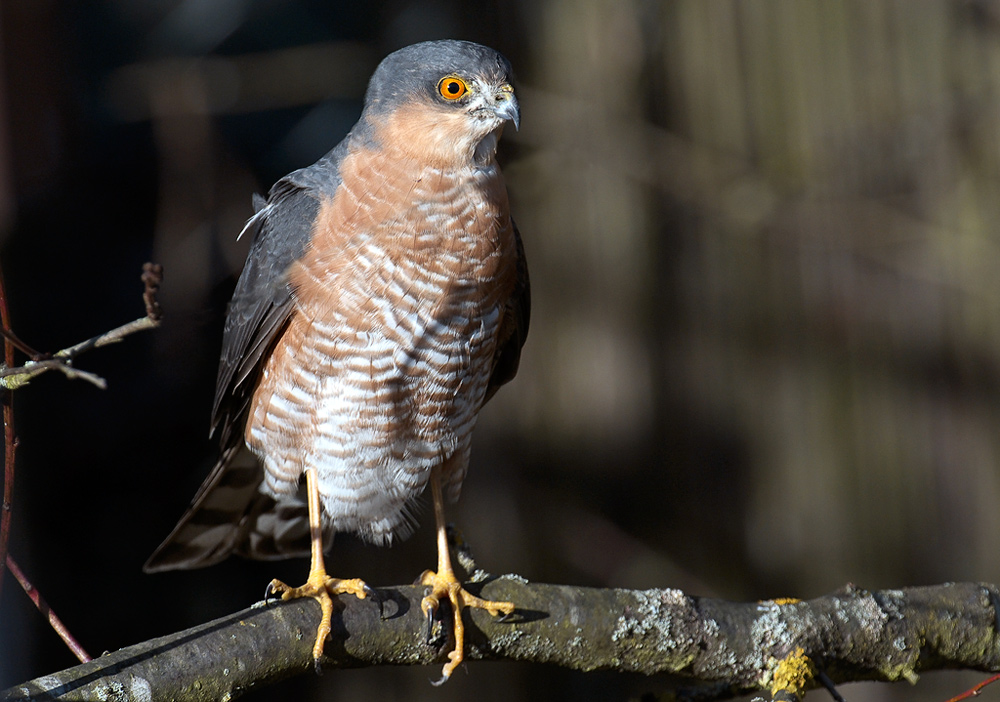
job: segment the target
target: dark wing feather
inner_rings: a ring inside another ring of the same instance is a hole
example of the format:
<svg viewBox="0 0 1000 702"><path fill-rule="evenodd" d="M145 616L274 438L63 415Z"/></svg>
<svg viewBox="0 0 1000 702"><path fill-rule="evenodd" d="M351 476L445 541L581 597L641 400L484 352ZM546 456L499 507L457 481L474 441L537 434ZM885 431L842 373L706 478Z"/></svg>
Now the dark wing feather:
<svg viewBox="0 0 1000 702"><path fill-rule="evenodd" d="M348 149L346 140L313 166L293 172L274 185L266 203L256 202L258 209L244 231L252 231L253 238L249 254L232 299L224 328L223 343L213 410L212 432L221 426L220 440L224 448L230 444L232 430L241 428L261 364L287 323L293 307L293 295L287 277L290 265L301 257L309 241L322 197L332 197L340 183L339 164Z"/></svg>
<svg viewBox="0 0 1000 702"><path fill-rule="evenodd" d="M220 430L221 456L176 527L145 564L146 572L207 566L222 560L232 552L258 559L280 558L308 554L307 511L303 500L291 499L278 503L258 491L264 472L243 444L243 425L262 364L287 325L295 303L287 275L290 264L301 257L309 241L321 200L332 196L340 184L339 165L346 152L349 137L317 163L286 176L273 186L266 201L255 196L255 212L244 231L253 235L250 251L227 314L212 420L212 431ZM325 538L326 546L332 545L332 530Z"/></svg>
<svg viewBox="0 0 1000 702"><path fill-rule="evenodd" d="M492 369L483 403L488 402L501 386L514 378L518 369L521 350L527 336L530 318L530 284L527 263L521 238L516 224L512 223L516 245L516 280L514 289L507 303L501 323L496 349L494 353Z"/></svg>

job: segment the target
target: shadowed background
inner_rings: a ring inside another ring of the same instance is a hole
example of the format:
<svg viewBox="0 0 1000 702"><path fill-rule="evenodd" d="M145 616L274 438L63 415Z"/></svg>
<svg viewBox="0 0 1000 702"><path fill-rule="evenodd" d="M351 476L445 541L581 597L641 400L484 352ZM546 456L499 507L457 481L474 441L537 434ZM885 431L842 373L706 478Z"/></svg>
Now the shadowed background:
<svg viewBox="0 0 1000 702"><path fill-rule="evenodd" d="M207 570L145 576L140 566L178 519L215 458L207 432L224 312L249 242L234 240L251 211L249 196L330 150L357 119L367 78L384 54L414 41L450 37L485 42L509 56L518 74L523 130L505 135L500 156L531 268L534 313L520 374L482 413L463 498L450 513L488 570L570 585L664 587L735 599L819 596L851 581L869 589L965 580L1000 581L1000 266L1000 4L993 0L909 1L560 0L480 3L450 1L108 0L99 3L5 0L0 5L0 237L15 330L29 345L50 352L142 315L140 264L152 259L165 265L163 328L81 358L80 365L109 379L107 392L51 374L16 395L18 458L11 552L92 656L236 611L261 597L269 578L304 581L306 561L257 564L234 559ZM246 699L623 700L668 689L670 680L601 673L586 675L530 665L472 663L441 690L428 685L438 669L333 671L257 692ZM0 601L0 688L75 662L7 575ZM421 528L410 541L383 550L340 535L329 563L331 573L384 585L408 582L434 563L433 516L425 507ZM926 674L917 687L855 684L841 691L852 701L947 699L984 676Z"/></svg>

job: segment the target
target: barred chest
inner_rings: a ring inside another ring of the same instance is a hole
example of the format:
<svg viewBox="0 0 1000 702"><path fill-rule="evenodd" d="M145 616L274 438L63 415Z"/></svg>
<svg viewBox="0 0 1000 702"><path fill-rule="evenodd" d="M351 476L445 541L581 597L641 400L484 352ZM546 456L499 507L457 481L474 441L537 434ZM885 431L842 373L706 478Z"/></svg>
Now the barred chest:
<svg viewBox="0 0 1000 702"><path fill-rule="evenodd" d="M311 247L290 272L298 306L279 347L272 353L254 398L246 434L251 447L266 446L267 484L276 495L293 491L304 468L317 468L326 509L340 528L357 529L366 498L398 501L400 507L425 485L430 468L457 453L465 455L491 370L499 324L514 283L516 255L512 226L507 216L506 195L496 167L448 173L429 168L405 177L372 179L359 172L345 180L336 197L322 205Z"/></svg>

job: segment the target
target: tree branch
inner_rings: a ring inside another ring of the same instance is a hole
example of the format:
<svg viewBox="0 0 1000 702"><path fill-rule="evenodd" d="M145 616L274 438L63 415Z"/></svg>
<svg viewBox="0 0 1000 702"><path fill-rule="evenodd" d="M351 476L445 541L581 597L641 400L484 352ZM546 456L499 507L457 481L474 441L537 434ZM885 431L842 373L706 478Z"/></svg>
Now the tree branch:
<svg viewBox="0 0 1000 702"><path fill-rule="evenodd" d="M467 647L468 660L517 660L556 665L583 671L606 669L654 674L671 672L699 682L698 690L681 694L678 699L715 699L762 690L775 699L798 699L805 691L821 686L820 672L834 682L916 680L919 671L948 668L1000 671L1000 637L997 606L1000 590L996 585L968 583L871 592L851 587L815 600L738 603L689 596L673 589L642 590L598 589L529 583L510 574L483 584L483 597L516 602L518 608L510 622L501 622L480 611L471 611ZM251 688L312 670L311 647L319 610L311 599L257 606L192 629L133 646L76 667L0 692L0 700L81 700L116 694L116 699L181 698L193 700L233 699ZM378 590L384 600L384 620L372 602L343 597L323 663L334 668L438 663L447 651L447 633L437 624L429 645L420 605L424 587L405 586Z"/></svg>
<svg viewBox="0 0 1000 702"><path fill-rule="evenodd" d="M27 578L14 559L7 553L6 560L7 568L21 586L25 593L67 646L81 662L87 662L93 659L72 635L62 621L51 608L39 592Z"/></svg>
<svg viewBox="0 0 1000 702"><path fill-rule="evenodd" d="M15 465L17 442L14 425L13 398L9 391L2 394L2 412L4 447L4 473L2 502L0 500L0 587L2 587L4 570L8 551L15 472ZM9 308L2 268L0 266L0 327L4 331L3 354L3 367L10 367L14 362L14 343L11 337L12 333Z"/></svg>
<svg viewBox="0 0 1000 702"><path fill-rule="evenodd" d="M117 328L57 352L47 359L27 362L21 366L0 368L0 386L13 391L25 385L33 378L48 370L59 370L71 379L84 379L101 389L106 389L106 381L95 374L75 368L72 364L76 357L86 351L120 341L127 336L137 332L158 327L160 321L147 316L128 323Z"/></svg>
<svg viewBox="0 0 1000 702"><path fill-rule="evenodd" d="M52 368L60 370L70 378L81 377L103 389L107 386L105 380L94 374L72 368L73 358L85 351L119 341L131 333L158 326L163 315L156 298L162 281L163 271L161 265L147 262L143 266L142 281L144 286L143 299L147 316L51 355L39 353L19 339L12 330L3 276L0 269L0 335L3 339L3 360L0 364L0 389L2 387L4 459L3 497L0 503L0 586L3 582L4 568L9 568L26 593L75 655L84 662L91 659L47 604L39 591L29 582L8 552L16 453L18 442L14 429L13 406L13 390L26 384L32 377ZM31 356L32 360L21 367L14 367L14 346Z"/></svg>
<svg viewBox="0 0 1000 702"><path fill-rule="evenodd" d="M143 299L146 309L146 316L120 326L114 329L49 355L32 354L37 357L21 366L13 367L12 351L6 355L8 359L0 370L0 388L15 390L27 384L33 377L52 369L59 370L71 379L85 379L101 389L106 389L106 381L95 374L75 368L72 363L76 357L87 351L117 342L134 333L158 327L162 319L162 311L156 297L162 278L162 265L147 262L143 267L142 281L144 285ZM10 348L15 337L8 328L4 343ZM0 303L0 313L5 309Z"/></svg>

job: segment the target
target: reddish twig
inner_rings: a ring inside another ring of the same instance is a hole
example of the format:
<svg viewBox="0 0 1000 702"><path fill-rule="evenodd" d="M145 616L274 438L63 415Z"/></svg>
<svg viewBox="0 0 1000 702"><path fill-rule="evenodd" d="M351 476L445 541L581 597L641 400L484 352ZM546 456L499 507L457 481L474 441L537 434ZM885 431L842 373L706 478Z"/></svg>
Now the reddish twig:
<svg viewBox="0 0 1000 702"><path fill-rule="evenodd" d="M143 266L144 300L147 316L54 354L40 354L19 339L12 331L3 277L0 269L0 335L4 340L4 360L0 370L0 380L12 379L2 384L3 421L4 425L4 469L3 500L0 504L0 586L5 566L10 570L32 600L66 644L83 663L91 659L44 601L40 594L26 579L8 552L16 448L18 443L14 432L13 415L13 389L21 386L35 375L54 367L71 378L83 378L103 388L105 384L103 379L91 373L74 369L71 364L76 355L90 349L116 342L134 332L158 326L162 315L156 296L162 277L162 267L157 264L148 263ZM14 367L14 354L15 346L33 359L19 369Z"/></svg>
<svg viewBox="0 0 1000 702"><path fill-rule="evenodd" d="M2 395L4 435L4 477L2 502L0 502L0 588L2 588L4 566L7 560L15 469L15 456L17 445L13 420L13 393L9 390L4 390ZM0 267L0 325L6 333L11 331L10 318L2 269ZM8 368L14 366L14 345L10 337L4 335L4 366Z"/></svg>
<svg viewBox="0 0 1000 702"><path fill-rule="evenodd" d="M38 590L29 582L12 557L8 554L6 558L6 567L16 579L38 610L45 616L52 627L79 660L84 664L92 659L89 655L70 633L60 619L51 609Z"/></svg>
<svg viewBox="0 0 1000 702"><path fill-rule="evenodd" d="M959 695L948 700L947 702L957 702L975 697L976 697L981 693L982 689L1000 679L1000 674L997 674L979 683L974 687Z"/></svg>
<svg viewBox="0 0 1000 702"><path fill-rule="evenodd" d="M0 328L0 334L16 348L24 353L33 360L42 360L47 357L47 354L43 354L35 350L23 341L10 329Z"/></svg>
<svg viewBox="0 0 1000 702"><path fill-rule="evenodd" d="M162 319L162 310L156 296L163 278L163 269L161 264L148 262L143 265L142 281L145 287L143 297L146 308L146 316L152 321L157 322Z"/></svg>

